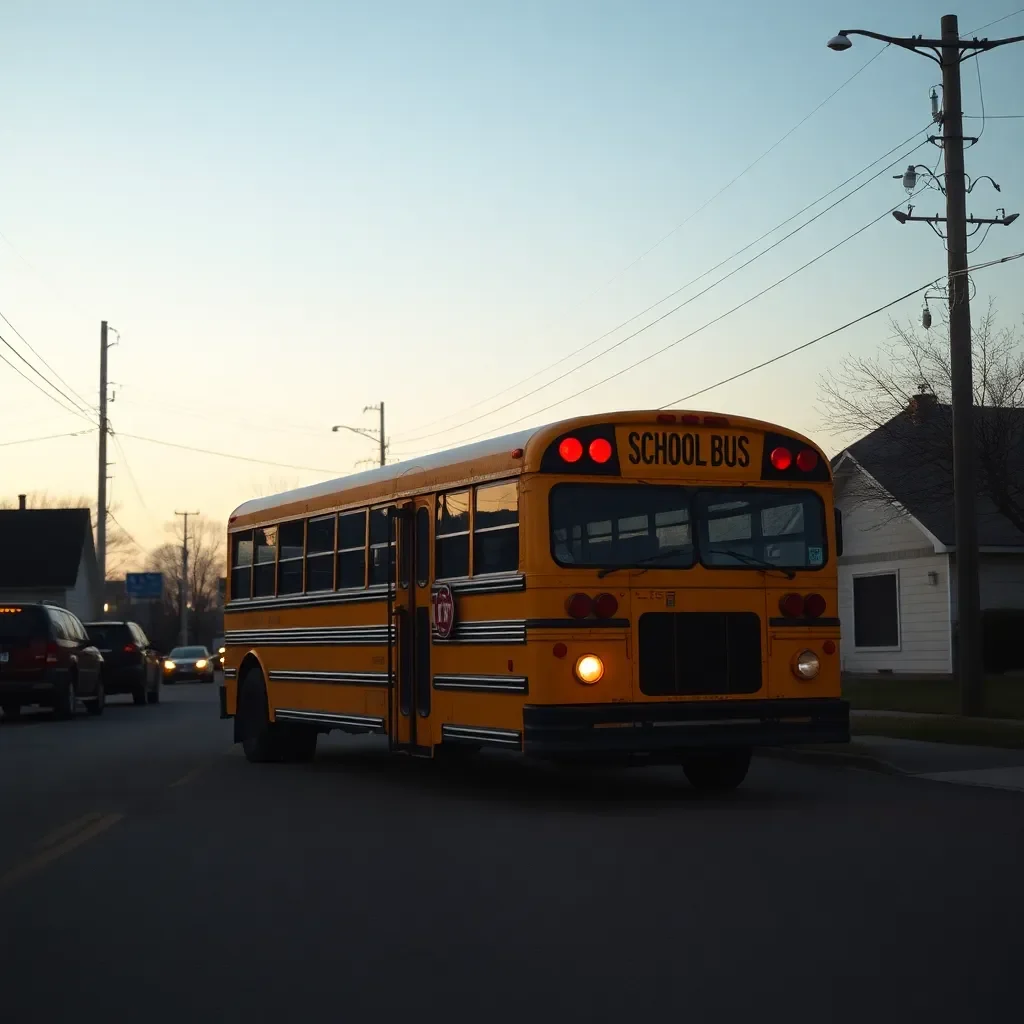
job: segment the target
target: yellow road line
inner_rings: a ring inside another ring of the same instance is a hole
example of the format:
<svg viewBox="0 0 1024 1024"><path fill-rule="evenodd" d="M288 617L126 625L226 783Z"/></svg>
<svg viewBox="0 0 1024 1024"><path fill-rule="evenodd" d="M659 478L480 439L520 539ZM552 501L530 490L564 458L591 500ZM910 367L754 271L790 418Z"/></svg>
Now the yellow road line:
<svg viewBox="0 0 1024 1024"><path fill-rule="evenodd" d="M110 813L100 817L55 845L50 845L39 853L11 869L0 877L0 890L8 888L44 868L61 857L104 832L124 817L122 813ZM62 831L67 832L68 826Z"/></svg>
<svg viewBox="0 0 1024 1024"><path fill-rule="evenodd" d="M57 828L46 835L35 844L35 849L43 849L50 846L94 821L102 817L101 811L93 811Z"/></svg>

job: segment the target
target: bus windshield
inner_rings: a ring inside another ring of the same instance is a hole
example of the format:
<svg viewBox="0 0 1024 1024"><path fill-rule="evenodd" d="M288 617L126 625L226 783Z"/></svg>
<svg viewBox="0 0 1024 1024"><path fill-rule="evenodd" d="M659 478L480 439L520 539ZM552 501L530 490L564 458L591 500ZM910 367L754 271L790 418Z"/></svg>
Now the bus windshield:
<svg viewBox="0 0 1024 1024"><path fill-rule="evenodd" d="M825 506L819 495L809 490L750 487L693 488L672 485L624 484L566 484L553 487L550 500L551 553L561 566L663 568L688 569L699 563L707 568L786 569L819 569L825 564L827 552Z"/></svg>

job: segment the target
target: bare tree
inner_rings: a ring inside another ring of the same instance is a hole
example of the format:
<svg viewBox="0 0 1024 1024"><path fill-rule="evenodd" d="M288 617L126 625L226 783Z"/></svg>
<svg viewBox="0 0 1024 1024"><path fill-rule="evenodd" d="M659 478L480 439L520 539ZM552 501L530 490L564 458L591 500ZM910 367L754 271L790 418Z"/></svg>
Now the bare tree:
<svg viewBox="0 0 1024 1024"><path fill-rule="evenodd" d="M850 443L880 429L885 442L876 447L876 457L884 460L887 478L901 480L903 497L933 508L948 507L953 485L952 432L948 318L943 315L942 324L929 331L891 321L892 335L877 357L850 357L820 381L821 412L829 428ZM973 328L973 346L977 480L980 495L1019 530L1024 533L1024 344L1014 328L998 328L992 302ZM892 518L906 513L904 506L897 504L887 489L858 478L852 500L887 506Z"/></svg>
<svg viewBox="0 0 1024 1024"><path fill-rule="evenodd" d="M225 573L224 540L225 531L222 526L200 516L189 521L189 598L193 613L199 617L216 607L218 596L218 581ZM149 569L164 574L164 606L176 618L180 613L180 596L182 573L182 525L168 523L166 529L175 535L176 540L162 545L149 553L147 563Z"/></svg>
<svg viewBox="0 0 1024 1024"><path fill-rule="evenodd" d="M106 579L113 579L123 575L125 569L141 555L141 549L135 540L120 524L116 518L120 511L120 506L114 505L108 511L106 547L107 553ZM90 520L94 534L97 521L95 502L84 496L75 497L61 496L53 497L44 491L28 493L26 503L28 509L62 509L85 508L90 510ZM0 500L0 508L11 509L18 507L17 499L5 498Z"/></svg>

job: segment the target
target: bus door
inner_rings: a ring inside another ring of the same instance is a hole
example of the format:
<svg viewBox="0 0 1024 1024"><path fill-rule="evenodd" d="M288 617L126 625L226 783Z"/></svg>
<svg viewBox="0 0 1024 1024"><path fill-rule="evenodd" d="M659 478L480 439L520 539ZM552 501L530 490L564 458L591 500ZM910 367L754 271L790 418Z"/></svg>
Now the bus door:
<svg viewBox="0 0 1024 1024"><path fill-rule="evenodd" d="M430 581L430 542L431 498L426 497L407 502L398 507L395 524L397 548L394 618L395 632L393 654L393 727L394 745L398 748L429 755L432 749L430 652L431 648Z"/></svg>

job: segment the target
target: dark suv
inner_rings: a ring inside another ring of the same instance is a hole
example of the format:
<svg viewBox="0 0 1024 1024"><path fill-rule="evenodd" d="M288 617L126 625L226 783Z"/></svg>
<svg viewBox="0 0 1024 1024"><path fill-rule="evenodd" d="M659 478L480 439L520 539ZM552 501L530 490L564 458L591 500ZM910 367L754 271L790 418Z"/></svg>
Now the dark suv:
<svg viewBox="0 0 1024 1024"><path fill-rule="evenodd" d="M107 695L118 694L131 694L136 705L159 703L160 696L161 659L138 623L125 621L87 622L85 626L91 639L102 655L104 688Z"/></svg>
<svg viewBox="0 0 1024 1024"><path fill-rule="evenodd" d="M0 706L7 718L18 717L23 706L40 705L52 707L58 717L69 718L76 712L79 699L83 701L91 714L101 714L106 703L102 674L102 656L90 639L81 621L69 611L52 605L24 603L0 605Z"/></svg>

